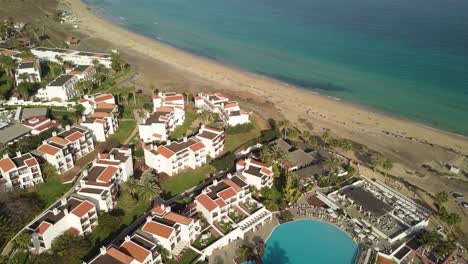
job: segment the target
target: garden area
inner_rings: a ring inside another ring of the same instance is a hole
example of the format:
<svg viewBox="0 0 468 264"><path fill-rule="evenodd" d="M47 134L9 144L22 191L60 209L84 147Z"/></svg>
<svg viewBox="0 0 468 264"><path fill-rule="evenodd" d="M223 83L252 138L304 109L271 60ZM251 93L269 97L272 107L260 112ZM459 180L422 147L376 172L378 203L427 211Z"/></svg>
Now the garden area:
<svg viewBox="0 0 468 264"><path fill-rule="evenodd" d="M223 232L223 234L228 234L233 228L232 223L227 219L223 219L223 220L216 222L215 221L215 226Z"/></svg>
<svg viewBox="0 0 468 264"><path fill-rule="evenodd" d="M189 136L191 135L187 135L193 123L197 118L197 113L193 110L189 110L187 105L187 108L185 112L185 119L182 125L176 127L176 129L170 133L170 136L171 140L179 140L183 138L185 136Z"/></svg>
<svg viewBox="0 0 468 264"><path fill-rule="evenodd" d="M233 210L230 210L228 214L228 217L234 221L235 223L239 223L247 217L236 209Z"/></svg>
<svg viewBox="0 0 468 264"><path fill-rule="evenodd" d="M233 151L244 144L261 136L262 135L260 126L258 124L256 119L252 117L251 119L251 123L230 128L226 129L225 145L224 150L226 152Z"/></svg>
<svg viewBox="0 0 468 264"><path fill-rule="evenodd" d="M253 201L247 201L244 203L239 205L250 214L252 214L258 210L260 208L257 202Z"/></svg>
<svg viewBox="0 0 468 264"><path fill-rule="evenodd" d="M167 178L161 181L161 186L163 193L161 196L165 199L175 196L182 193L187 190L199 184L209 177L214 170L213 166L206 164L196 169L189 169L183 172L173 176Z"/></svg>
<svg viewBox="0 0 468 264"><path fill-rule="evenodd" d="M110 136L110 139L119 142L120 144L124 144L124 143L131 134L135 128L136 126L136 121L134 120L122 120L124 121L120 121L119 126L117 130L114 134Z"/></svg>
<svg viewBox="0 0 468 264"><path fill-rule="evenodd" d="M173 258L175 259L170 259L166 262L164 263L171 264L192 264L200 255L192 249L188 248L189 249L185 249L180 256Z"/></svg>
<svg viewBox="0 0 468 264"><path fill-rule="evenodd" d="M216 236L212 233L218 233L212 228L210 229L209 229L200 234L199 236L192 244L194 247L200 250L202 250L213 243L218 240L219 236Z"/></svg>

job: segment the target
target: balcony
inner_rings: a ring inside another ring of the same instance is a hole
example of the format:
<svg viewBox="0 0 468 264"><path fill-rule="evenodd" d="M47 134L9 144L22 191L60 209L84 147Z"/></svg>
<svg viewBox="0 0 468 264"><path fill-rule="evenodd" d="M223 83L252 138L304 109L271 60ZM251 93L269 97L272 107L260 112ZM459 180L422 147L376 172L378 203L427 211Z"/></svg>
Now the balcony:
<svg viewBox="0 0 468 264"><path fill-rule="evenodd" d="M82 224L88 221L90 219L87 217L82 218L80 220L81 224Z"/></svg>

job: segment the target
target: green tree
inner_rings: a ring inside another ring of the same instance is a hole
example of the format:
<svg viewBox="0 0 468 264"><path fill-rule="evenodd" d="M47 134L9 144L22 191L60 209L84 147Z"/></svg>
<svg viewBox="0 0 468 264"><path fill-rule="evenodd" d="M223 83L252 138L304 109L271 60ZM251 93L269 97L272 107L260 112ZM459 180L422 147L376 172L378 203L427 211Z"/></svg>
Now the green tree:
<svg viewBox="0 0 468 264"><path fill-rule="evenodd" d="M436 194L434 199L438 207L440 207L448 201L449 197L448 193L445 191L441 191Z"/></svg>
<svg viewBox="0 0 468 264"><path fill-rule="evenodd" d="M22 98L29 99L29 98L33 93L33 84L29 82L21 82L17 87L18 92L21 96Z"/></svg>
<svg viewBox="0 0 468 264"><path fill-rule="evenodd" d="M58 175L57 171L55 167L49 163L45 162L47 163L45 163L41 165L41 169L43 176L45 179L52 178L57 178L58 176Z"/></svg>
<svg viewBox="0 0 468 264"><path fill-rule="evenodd" d="M240 257L245 259L246 258L253 254L254 252L252 248L246 245L242 245L244 246L239 247L237 251L237 252Z"/></svg>
<svg viewBox="0 0 468 264"><path fill-rule="evenodd" d="M51 249L54 254L68 263L82 263L82 259L87 253L90 249L92 245L88 239L84 237L69 233L64 233L58 237L53 240Z"/></svg>
<svg viewBox="0 0 468 264"><path fill-rule="evenodd" d="M74 117L76 122L78 122L81 118L83 114L85 109L83 105L79 104L78 104L74 106Z"/></svg>
<svg viewBox="0 0 468 264"><path fill-rule="evenodd" d="M393 167L393 162L388 159L386 159L386 160L382 162L382 168L384 172L384 176L387 176L387 174Z"/></svg>
<svg viewBox="0 0 468 264"><path fill-rule="evenodd" d="M20 233L12 242L13 248L19 250L23 250L27 249L30 243L30 240L31 238L29 234L22 232L24 233Z"/></svg>
<svg viewBox="0 0 468 264"><path fill-rule="evenodd" d="M323 164L323 168L328 174L328 176L331 176L338 173L341 166L341 162L339 159L332 156L333 157L328 158Z"/></svg>
<svg viewBox="0 0 468 264"><path fill-rule="evenodd" d="M440 239L438 234L436 232L428 231L424 231L419 239L419 242L423 244L423 250L426 251L426 252L431 250L437 244Z"/></svg>
<svg viewBox="0 0 468 264"><path fill-rule="evenodd" d="M383 164L383 157L379 154L373 154L371 158L371 165L373 169L373 171L374 171Z"/></svg>
<svg viewBox="0 0 468 264"><path fill-rule="evenodd" d="M323 131L321 136L323 141L326 147L327 145L328 147L329 141L330 137L331 139L330 129L326 128L328 129L326 129Z"/></svg>
<svg viewBox="0 0 468 264"><path fill-rule="evenodd" d="M296 201L298 197L299 199L300 193L297 189L296 180L296 175L292 172L288 171L285 172L286 183L283 189L283 196L285 200L289 203L291 203L295 201Z"/></svg>
<svg viewBox="0 0 468 264"><path fill-rule="evenodd" d="M15 67L15 63L11 57L4 55L0 55L0 67L3 68L9 77L13 77L13 70Z"/></svg>

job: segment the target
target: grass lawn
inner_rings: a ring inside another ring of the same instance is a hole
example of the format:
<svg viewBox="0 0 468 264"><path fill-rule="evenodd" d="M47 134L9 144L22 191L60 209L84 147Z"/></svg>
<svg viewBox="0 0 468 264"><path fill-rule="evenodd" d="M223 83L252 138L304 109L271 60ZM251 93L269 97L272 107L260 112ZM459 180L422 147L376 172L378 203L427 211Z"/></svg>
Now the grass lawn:
<svg viewBox="0 0 468 264"><path fill-rule="evenodd" d="M49 177L45 183L41 184L38 185L30 189L29 190L29 191L37 193L37 194L40 198L42 200L47 204L47 206L53 203L59 198L68 190L70 189L71 185L72 184L63 184L60 179L58 175L53 177Z"/></svg>
<svg viewBox="0 0 468 264"><path fill-rule="evenodd" d="M120 121L120 122L119 126L117 130L110 138L117 141L122 144L123 144L130 135L135 128L136 126L136 121L134 120L123 120L125 121Z"/></svg>
<svg viewBox="0 0 468 264"><path fill-rule="evenodd" d="M197 185L209 176L209 174L213 169L212 165L206 164L201 167L192 171L191 169L168 178L162 184L162 189L167 195L171 197L179 194Z"/></svg>
<svg viewBox="0 0 468 264"><path fill-rule="evenodd" d="M180 126L176 127L176 129L172 132L170 134L170 138L173 140L177 140L183 138L191 126L194 121L196 120L197 116L198 115L194 112L190 111L187 111L186 110L184 123Z"/></svg>
<svg viewBox="0 0 468 264"><path fill-rule="evenodd" d="M169 264L190 264L197 259L200 255L193 250L189 248L183 252L183 253L180 258L176 259L171 259L166 263Z"/></svg>
<svg viewBox="0 0 468 264"><path fill-rule="evenodd" d="M212 234L211 234L210 230L207 230L199 235L199 236L192 244L194 247L200 250L201 250L207 247L213 243L217 240L219 239ZM209 234L209 236L202 245L201 240L202 240L202 236L206 235Z"/></svg>
<svg viewBox="0 0 468 264"><path fill-rule="evenodd" d="M52 118L60 122L62 120L73 120L74 118L74 112L65 110L52 109L51 112Z"/></svg>
<svg viewBox="0 0 468 264"><path fill-rule="evenodd" d="M224 151L226 152L233 151L244 144L251 140L252 140L261 136L261 130L257 122L253 117L251 120L253 127L250 131L240 133L232 134L227 133L226 137L225 138L225 144Z"/></svg>
<svg viewBox="0 0 468 264"><path fill-rule="evenodd" d="M44 75L41 79L41 87L44 87L53 80L59 76L62 72L62 67L60 64L52 62L46 62L41 65L42 74Z"/></svg>

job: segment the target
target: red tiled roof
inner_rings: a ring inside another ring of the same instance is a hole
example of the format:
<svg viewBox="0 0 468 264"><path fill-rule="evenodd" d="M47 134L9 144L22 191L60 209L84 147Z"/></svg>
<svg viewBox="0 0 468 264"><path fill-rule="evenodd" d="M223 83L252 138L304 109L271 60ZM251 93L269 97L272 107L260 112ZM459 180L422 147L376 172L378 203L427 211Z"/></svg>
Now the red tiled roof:
<svg viewBox="0 0 468 264"><path fill-rule="evenodd" d="M51 226L53 225L47 222L43 222L36 228L35 232L40 235L43 235L50 226Z"/></svg>
<svg viewBox="0 0 468 264"><path fill-rule="evenodd" d="M210 130L217 132L222 132L224 131L213 127L205 126L205 129Z"/></svg>
<svg viewBox="0 0 468 264"><path fill-rule="evenodd" d="M95 162L99 164L112 165L120 165L120 162L119 161L115 161L100 159L99 159Z"/></svg>
<svg viewBox="0 0 468 264"><path fill-rule="evenodd" d="M196 151L198 151L204 148L205 146L202 142L198 142L190 146L190 149L195 152Z"/></svg>
<svg viewBox="0 0 468 264"><path fill-rule="evenodd" d="M169 113L174 111L172 107L157 107L155 112L167 112Z"/></svg>
<svg viewBox="0 0 468 264"><path fill-rule="evenodd" d="M236 191L233 188L229 187L231 188L227 188L227 189L222 191L218 193L219 197L220 197L225 200L226 200L236 195Z"/></svg>
<svg viewBox="0 0 468 264"><path fill-rule="evenodd" d="M224 201L223 199L219 198L215 200L215 202L218 206L222 208L226 206L227 205Z"/></svg>
<svg viewBox="0 0 468 264"><path fill-rule="evenodd" d="M251 162L251 163L255 164L259 166L265 167L269 167L270 166L266 164L252 159Z"/></svg>
<svg viewBox="0 0 468 264"><path fill-rule="evenodd" d="M241 191L243 189L240 187L230 179L225 179L224 182L225 183L231 187L237 192Z"/></svg>
<svg viewBox="0 0 468 264"><path fill-rule="evenodd" d="M266 175L271 175L273 172L266 168L263 168L259 171L262 173Z"/></svg>
<svg viewBox="0 0 468 264"><path fill-rule="evenodd" d="M104 100L114 99L113 95L109 94L104 94L102 95L96 96L94 99L94 101L98 103L99 102L106 101Z"/></svg>
<svg viewBox="0 0 468 264"><path fill-rule="evenodd" d="M50 121L40 126L35 128L35 130L42 132L49 129L50 128L55 127L59 127L59 124L54 121Z"/></svg>
<svg viewBox="0 0 468 264"><path fill-rule="evenodd" d="M133 260L133 258L124 253L113 247L109 248L106 253L110 256L114 258L124 264L130 264Z"/></svg>
<svg viewBox="0 0 468 264"><path fill-rule="evenodd" d="M151 252L147 250L142 247L131 241L126 241L128 242L125 242L121 245L120 250L125 253L137 260L138 262L143 263L146 259L150 253Z"/></svg>
<svg viewBox="0 0 468 264"><path fill-rule="evenodd" d="M55 137L50 138L50 141L56 143L60 145L65 146L69 143L69 141L63 138L57 136L53 136Z"/></svg>
<svg viewBox="0 0 468 264"><path fill-rule="evenodd" d="M53 155L57 154L60 150L60 149L55 147L48 144L43 144L37 149L38 151L46 154Z"/></svg>
<svg viewBox="0 0 468 264"><path fill-rule="evenodd" d="M96 107L98 109L112 109L116 108L116 105L115 104L107 103L98 103Z"/></svg>
<svg viewBox="0 0 468 264"><path fill-rule="evenodd" d="M94 181L87 181L86 184L88 185L101 186L105 187L109 187L113 184L108 182L103 183Z"/></svg>
<svg viewBox="0 0 468 264"><path fill-rule="evenodd" d="M153 95L152 98L153 99L160 99L161 97L157 95Z"/></svg>
<svg viewBox="0 0 468 264"><path fill-rule="evenodd" d="M94 204L90 203L90 202L86 200L81 203L81 204L70 212L81 218L82 217L95 207Z"/></svg>
<svg viewBox="0 0 468 264"><path fill-rule="evenodd" d="M0 169L5 173L15 168L16 168L16 166L12 161L10 158L5 158L1 160L0 161Z"/></svg>
<svg viewBox="0 0 468 264"><path fill-rule="evenodd" d="M71 227L69 229L64 232L67 233L78 235L80 234L80 231L78 229Z"/></svg>
<svg viewBox="0 0 468 264"><path fill-rule="evenodd" d="M62 102L62 99L58 97L54 97L50 99L50 101L55 102Z"/></svg>
<svg viewBox="0 0 468 264"><path fill-rule="evenodd" d="M205 194L201 194L196 198L196 202L197 201L210 212L214 210L217 206L217 204L210 198Z"/></svg>
<svg viewBox="0 0 468 264"><path fill-rule="evenodd" d="M157 236L165 238L169 238L172 233L173 233L174 229L171 227L169 227L153 221L150 221L145 224L142 229L144 231Z"/></svg>
<svg viewBox="0 0 468 264"><path fill-rule="evenodd" d="M109 182L116 173L119 170L115 167L109 166L106 168L105 168L103 172L98 176L97 180L103 182Z"/></svg>
<svg viewBox="0 0 468 264"><path fill-rule="evenodd" d="M162 207L162 205L158 205L154 207L151 209L151 213L152 211L153 213L158 215L162 215L165 211Z"/></svg>
<svg viewBox="0 0 468 264"><path fill-rule="evenodd" d="M49 120L47 117L43 116L35 116L37 117L32 117L22 122L23 125L31 127L34 127L39 124L43 123L44 121Z"/></svg>
<svg viewBox="0 0 468 264"><path fill-rule="evenodd" d="M67 140L72 141L72 142L80 139L80 138L84 137L84 134L80 132L77 131L75 132L70 135L66 137Z"/></svg>
<svg viewBox="0 0 468 264"><path fill-rule="evenodd" d="M36 159L35 158L31 158L29 159L28 159L24 161L27 166L30 167L38 165L38 163Z"/></svg>
<svg viewBox="0 0 468 264"><path fill-rule="evenodd" d="M246 162L245 164L245 160L239 160L237 163L237 165L241 166L245 166Z"/></svg>
<svg viewBox="0 0 468 264"><path fill-rule="evenodd" d="M95 112L95 113L91 115L91 117L95 117L99 118L104 117L111 117L113 116L109 113L103 112Z"/></svg>
<svg viewBox="0 0 468 264"><path fill-rule="evenodd" d="M164 146L159 146L157 150L158 153L167 158L168 158L172 157L175 153L169 149Z"/></svg>
<svg viewBox="0 0 468 264"><path fill-rule="evenodd" d="M204 98L200 96L195 96L195 100L201 100Z"/></svg>
<svg viewBox="0 0 468 264"><path fill-rule="evenodd" d="M168 96L163 99L166 101L173 101L180 100L184 100L183 95L176 95L172 96Z"/></svg>
<svg viewBox="0 0 468 264"><path fill-rule="evenodd" d="M182 224L187 225L191 223L192 221L192 219L179 214L173 213L174 212L169 212L163 217L165 218L172 221Z"/></svg>

